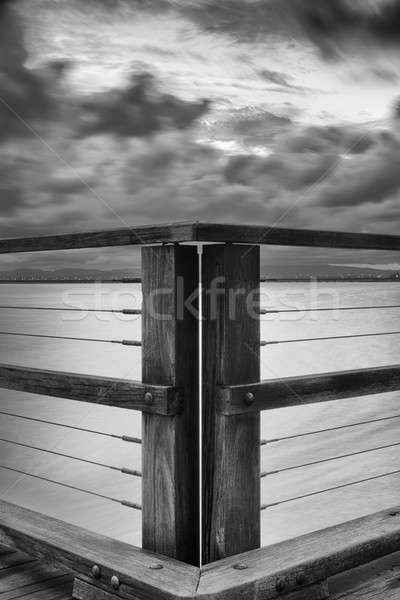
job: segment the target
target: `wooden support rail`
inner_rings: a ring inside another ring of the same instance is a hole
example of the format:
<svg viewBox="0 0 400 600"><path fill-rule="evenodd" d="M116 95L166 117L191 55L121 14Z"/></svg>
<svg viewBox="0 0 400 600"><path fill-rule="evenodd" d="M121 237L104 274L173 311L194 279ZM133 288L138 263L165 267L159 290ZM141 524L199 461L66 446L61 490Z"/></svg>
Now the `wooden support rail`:
<svg viewBox="0 0 400 600"><path fill-rule="evenodd" d="M174 386L149 385L134 381L115 378L94 376L1 364L0 365L0 388L22 391L37 394L57 397L140 411L150 414L173 415L181 413L183 404L182 394Z"/></svg>
<svg viewBox="0 0 400 600"><path fill-rule="evenodd" d="M225 415L233 415L251 413L256 413L260 411L316 403L389 392L400 390L400 364L391 366L362 369L305 376L274 379L248 385L225 386L219 388L218 401L218 411Z"/></svg>
<svg viewBox="0 0 400 600"><path fill-rule="evenodd" d="M330 231L289 229L270 226L221 224L199 223L195 227L196 241L233 243L259 245L301 246L351 249L400 250L400 235L389 235L362 233L353 233Z"/></svg>
<svg viewBox="0 0 400 600"><path fill-rule="evenodd" d="M66 249L76 249L100 247L134 245L140 245L189 241L194 239L193 224L187 223L152 225L139 226L114 230L66 234L51 235L23 238L0 239L0 254L7 253L48 251Z"/></svg>
<svg viewBox="0 0 400 600"><path fill-rule="evenodd" d="M115 589L111 584L111 577L117 577L119 582L118 596L132 600L167 600L193 598L199 579L199 570L194 567L88 531L47 516L14 505L0 500L0 543L11 548L16 548L50 565L72 572L80 579L96 586L97 592L91 598L102 598L102 589L115 595ZM93 569L95 564L99 568L95 578Z"/></svg>
<svg viewBox="0 0 400 600"><path fill-rule="evenodd" d="M400 508L396 507L376 514L364 517L333 527L270 546L219 561L203 568L197 594L198 600L271 600L282 597L288 599L299 599L328 598L328 595L314 596L309 593L314 585L321 585L326 579L400 550Z"/></svg>
<svg viewBox="0 0 400 600"><path fill-rule="evenodd" d="M353 249L386 250L400 251L400 236L394 235L313 230L303 230L254 225L241 225L195 222L154 225L148 225L112 230L66 234L62 234L23 238L0 239L0 254L7 253L30 252L115 246L189 242L211 242L261 245L302 246Z"/></svg>

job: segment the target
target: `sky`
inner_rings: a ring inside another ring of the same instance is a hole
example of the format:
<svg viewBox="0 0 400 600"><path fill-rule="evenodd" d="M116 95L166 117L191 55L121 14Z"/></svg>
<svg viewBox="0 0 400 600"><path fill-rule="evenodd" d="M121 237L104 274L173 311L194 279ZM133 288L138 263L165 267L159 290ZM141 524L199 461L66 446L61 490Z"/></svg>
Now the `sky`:
<svg viewBox="0 0 400 600"><path fill-rule="evenodd" d="M16 0L0 3L0 236L7 237L112 228L170 221L199 220L398 234L400 213L400 0L95 0ZM399 256L387 253L347 253L331 256L319 250L314 259L323 263L361 265L377 264L380 269L400 268ZM126 265L131 258L120 250L109 253L88 252L69 255L68 264L99 268ZM2 257L0 268L65 265L66 254ZM288 260L307 263L309 253L296 251ZM270 260L278 260L273 248Z"/></svg>

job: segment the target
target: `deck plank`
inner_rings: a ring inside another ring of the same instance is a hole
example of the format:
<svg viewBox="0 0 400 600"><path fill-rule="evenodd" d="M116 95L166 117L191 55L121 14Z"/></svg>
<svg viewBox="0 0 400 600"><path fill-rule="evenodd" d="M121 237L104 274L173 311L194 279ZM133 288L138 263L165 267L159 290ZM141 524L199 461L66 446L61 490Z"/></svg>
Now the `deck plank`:
<svg viewBox="0 0 400 600"><path fill-rule="evenodd" d="M51 567L42 565L38 561L27 555L19 551L0 546L0 594L1 600L17 600L22 597L25 600L70 600L72 591L73 577L71 574L65 574Z"/></svg>

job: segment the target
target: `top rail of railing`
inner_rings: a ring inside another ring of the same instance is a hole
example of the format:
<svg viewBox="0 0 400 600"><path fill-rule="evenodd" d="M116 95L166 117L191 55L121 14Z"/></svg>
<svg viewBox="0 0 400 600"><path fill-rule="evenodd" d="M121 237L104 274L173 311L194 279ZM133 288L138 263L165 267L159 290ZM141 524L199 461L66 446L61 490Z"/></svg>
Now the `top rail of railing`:
<svg viewBox="0 0 400 600"><path fill-rule="evenodd" d="M387 250L395 251L400 249L400 235L393 235L282 228L270 226L222 224L216 223L190 222L155 225L148 225L112 230L79 233L61 234L31 237L0 239L0 254L24 252L32 252L132 245L145 245L192 242L217 243L231 243L261 245L301 246L352 249Z"/></svg>

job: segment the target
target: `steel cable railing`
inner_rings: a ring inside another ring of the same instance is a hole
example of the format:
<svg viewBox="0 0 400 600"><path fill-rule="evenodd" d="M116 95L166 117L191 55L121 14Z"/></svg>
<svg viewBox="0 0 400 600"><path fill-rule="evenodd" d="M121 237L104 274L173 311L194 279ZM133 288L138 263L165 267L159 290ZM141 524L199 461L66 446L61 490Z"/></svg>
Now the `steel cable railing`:
<svg viewBox="0 0 400 600"><path fill-rule="evenodd" d="M138 510L142 510L142 506L136 503L126 500L122 500L112 497L96 492L90 491L75 485L68 484L51 479L44 476L40 476L29 472L18 469L0 464L0 469L6 470L11 472L43 481L59 486L76 491L99 498L111 501L120 505Z"/></svg>
<svg viewBox="0 0 400 600"><path fill-rule="evenodd" d="M335 456L322 459L288 467L283 468L271 471L262 472L259 477L263 478L273 475L298 469L308 467L333 461L351 457L365 454L381 450L395 447L400 446L400 442L383 445L368 449L363 450Z"/></svg>
<svg viewBox="0 0 400 600"><path fill-rule="evenodd" d="M69 425L49 420L37 418L38 417L29 417L27 416L0 410L0 415L2 415L25 420L49 425L78 431L97 435L114 439L132 443L141 444L141 439L136 437L125 435L121 435L113 434L76 426Z"/></svg>
<svg viewBox="0 0 400 600"><path fill-rule="evenodd" d="M49 279L12 279L0 279L0 284L78 284L110 284L123 283L138 284L142 281L141 277L121 277L123 278L109 279Z"/></svg>
<svg viewBox="0 0 400 600"><path fill-rule="evenodd" d="M46 453L52 455L57 456L92 465L100 467L119 472L125 474L138 477L142 477L142 473L140 471L127 468L123 467L122 468L96 461L82 458L71 455L57 451L47 449L29 444L7 439L0 437L0 442L5 443L16 446Z"/></svg>
<svg viewBox="0 0 400 600"><path fill-rule="evenodd" d="M400 469L398 469L393 471L378 475L339 485L309 493L290 498L272 503L268 504L262 504L260 508L261 511L284 504L311 497L356 485L383 478L398 474L400 474Z"/></svg>
<svg viewBox="0 0 400 600"><path fill-rule="evenodd" d="M313 338L306 338L292 339L269 341L263 340L259 341L261 346L265 346L281 344L297 343L304 342L326 341L331 340L350 339L385 336L400 335L400 331L392 331L390 332L382 332L362 334L343 335L337 336L328 336Z"/></svg>
<svg viewBox="0 0 400 600"><path fill-rule="evenodd" d="M327 433L368 424L372 424L400 418L400 414L396 414L391 416L368 420L334 427L296 434L285 436L278 438L263 439L260 443L262 447L263 446L278 442L300 438L318 434L323 433Z"/></svg>
<svg viewBox="0 0 400 600"><path fill-rule="evenodd" d="M327 307L315 308L287 309L271 309L260 308L260 315L273 314L300 313L309 312L324 312L347 311L369 310L392 309L396 309L400 308L400 305L378 305L374 306L361 306L339 307L333 307L325 308Z"/></svg>
<svg viewBox="0 0 400 600"><path fill-rule="evenodd" d="M39 338L75 341L94 342L115 344L119 344L127 346L133 346L140 347L142 344L142 342L138 340L112 340L92 338L87 338L53 335L12 332L0 331L0 335L7 336L15 336Z"/></svg>
<svg viewBox="0 0 400 600"><path fill-rule="evenodd" d="M76 312L85 313L89 312L98 313L120 314L129 315L142 315L142 309L108 309L86 308L74 308L54 307L32 306L0 305L0 309L15 310L31 310L48 311L71 312Z"/></svg>

